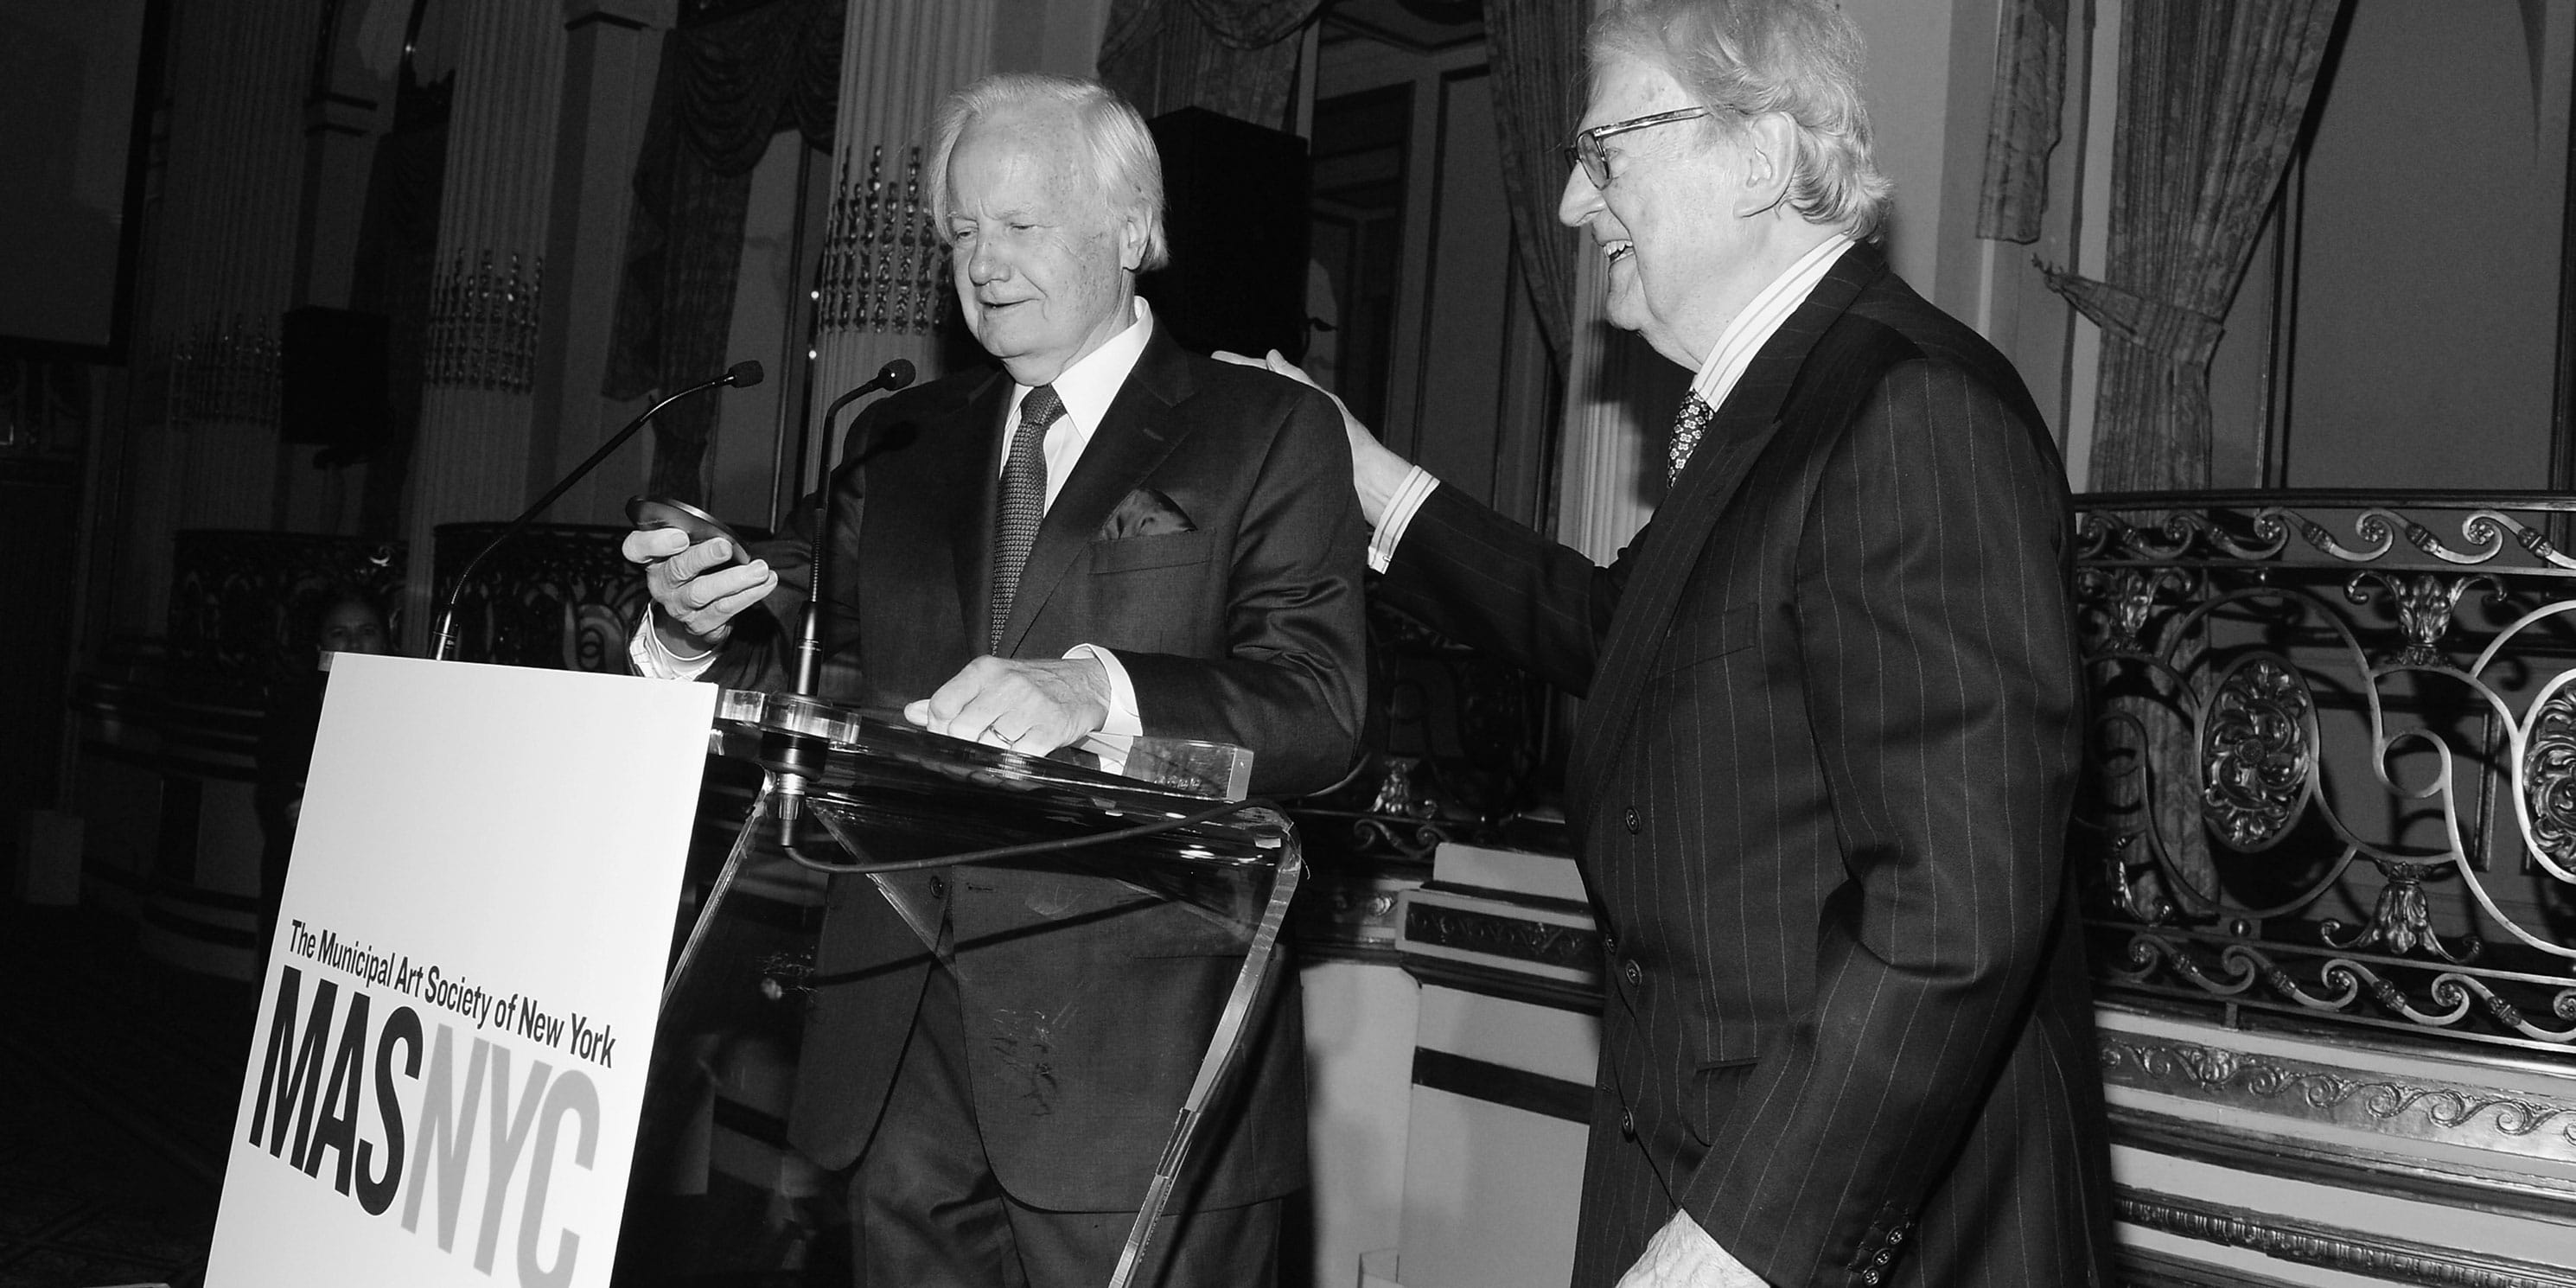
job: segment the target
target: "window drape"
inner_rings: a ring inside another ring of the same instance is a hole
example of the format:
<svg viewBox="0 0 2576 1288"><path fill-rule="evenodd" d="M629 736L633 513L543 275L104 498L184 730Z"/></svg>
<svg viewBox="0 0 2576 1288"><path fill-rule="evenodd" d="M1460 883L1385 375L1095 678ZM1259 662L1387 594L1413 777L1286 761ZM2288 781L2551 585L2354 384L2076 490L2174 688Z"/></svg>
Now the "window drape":
<svg viewBox="0 0 2576 1288"><path fill-rule="evenodd" d="M2093 491L2204 489L2210 481L2209 363L2263 220L2292 155L2341 0L2131 0L2126 12L2106 268L2100 280L2052 272L2048 282L2104 330L2104 350L2089 481Z"/></svg>
<svg viewBox="0 0 2576 1288"><path fill-rule="evenodd" d="M2039 237L2047 199L2047 160L2060 138L2059 124L2065 87L2067 0L2011 0L2001 17L1977 236L2028 244Z"/></svg>
<svg viewBox="0 0 2576 1288"><path fill-rule="evenodd" d="M603 395L628 400L724 371L752 173L777 133L793 127L812 148L828 149L834 127L845 0L774 0L758 7L675 29L666 36L637 171ZM693 502L704 500L703 461L720 406L715 399L685 399L655 418L650 494Z"/></svg>
<svg viewBox="0 0 2576 1288"><path fill-rule="evenodd" d="M1132 103L1148 119L1185 106L1196 106L1273 129L1293 127L1289 115L1300 47L1294 38L1320 7L1321 0L1115 0L1106 23L1098 59L1100 78Z"/></svg>
<svg viewBox="0 0 2576 1288"><path fill-rule="evenodd" d="M1544 339L1560 374L1565 370L1577 301L1577 269L1580 239L1555 218L1570 166L1561 150L1581 115L1585 95L1581 50L1590 7L1561 0L1485 0L1484 19L1506 193L1511 207L1515 254L1528 287Z"/></svg>

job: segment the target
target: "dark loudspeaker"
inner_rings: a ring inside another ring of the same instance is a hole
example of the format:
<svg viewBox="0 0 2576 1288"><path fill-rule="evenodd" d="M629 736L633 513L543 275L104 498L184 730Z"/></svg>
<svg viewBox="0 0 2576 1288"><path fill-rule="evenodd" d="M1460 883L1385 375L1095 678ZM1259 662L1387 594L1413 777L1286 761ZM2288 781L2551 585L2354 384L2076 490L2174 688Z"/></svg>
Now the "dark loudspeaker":
<svg viewBox="0 0 2576 1288"><path fill-rule="evenodd" d="M1303 358L1307 336L1309 159L1305 139L1190 106L1155 118L1148 124L1161 153L1166 189L1170 265L1140 277L1139 289L1181 346L1200 353L1220 348L1256 356L1273 347L1294 359Z"/></svg>
<svg viewBox="0 0 2576 1288"><path fill-rule="evenodd" d="M387 322L383 315L309 305L285 313L280 335L280 431L283 442L330 446L335 457L354 460L369 455L383 438L388 402Z"/></svg>

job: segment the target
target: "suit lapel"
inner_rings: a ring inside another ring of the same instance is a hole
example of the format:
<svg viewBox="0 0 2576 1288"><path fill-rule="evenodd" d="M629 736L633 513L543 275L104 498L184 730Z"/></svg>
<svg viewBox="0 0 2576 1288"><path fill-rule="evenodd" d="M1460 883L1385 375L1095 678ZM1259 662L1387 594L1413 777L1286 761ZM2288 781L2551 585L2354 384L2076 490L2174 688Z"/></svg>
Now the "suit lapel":
<svg viewBox="0 0 2576 1288"><path fill-rule="evenodd" d="M960 610L967 640L979 646L988 637L992 572L992 534L1002 447L1012 382L997 372L943 431L935 433L944 450L932 495L978 498L975 503L954 505L946 516Z"/></svg>
<svg viewBox="0 0 2576 1288"><path fill-rule="evenodd" d="M1022 643L1030 624L1119 502L1151 475L1188 431L1174 411L1194 391L1183 352L1158 327L1047 512L1024 566L1010 617L1004 627L999 653L1011 657Z"/></svg>
<svg viewBox="0 0 2576 1288"><path fill-rule="evenodd" d="M1584 713L1569 765L1569 780L1588 798L1611 767L1612 752L1633 719L1659 645L1718 520L1726 513L1752 466L1796 408L1787 399L1817 340L1850 306L1863 288L1884 273L1884 259L1873 246L1852 246L1758 352L1724 402L1674 486L1649 523L1596 664L1597 684Z"/></svg>

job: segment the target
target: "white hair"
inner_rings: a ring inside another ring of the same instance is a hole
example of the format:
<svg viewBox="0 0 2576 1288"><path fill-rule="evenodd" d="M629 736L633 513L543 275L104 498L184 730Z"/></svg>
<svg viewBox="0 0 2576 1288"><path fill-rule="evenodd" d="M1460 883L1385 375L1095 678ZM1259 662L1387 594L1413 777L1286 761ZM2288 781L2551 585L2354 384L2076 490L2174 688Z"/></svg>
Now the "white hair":
<svg viewBox="0 0 2576 1288"><path fill-rule="evenodd" d="M970 123L989 114L1026 109L1053 109L1073 115L1087 145L1095 189L1109 212L1135 220L1146 233L1140 270L1158 269L1170 261L1164 214L1164 186L1158 149L1140 114L1125 99L1095 81L1030 73L1005 73L984 77L949 96L943 103L934 126L928 164L929 208L934 229L943 242L950 240L947 169L958 139Z"/></svg>
<svg viewBox="0 0 2576 1288"><path fill-rule="evenodd" d="M1819 0L1627 0L1597 17L1586 39L1595 75L1612 60L1634 60L1664 70L1701 105L1723 109L1708 120L1721 133L1740 132L1744 119L1776 111L1790 121L1796 133L1787 201L1810 221L1845 227L1857 239L1868 240L1886 219L1893 186L1871 159L1871 128L1861 90L1864 46L1849 17Z"/></svg>

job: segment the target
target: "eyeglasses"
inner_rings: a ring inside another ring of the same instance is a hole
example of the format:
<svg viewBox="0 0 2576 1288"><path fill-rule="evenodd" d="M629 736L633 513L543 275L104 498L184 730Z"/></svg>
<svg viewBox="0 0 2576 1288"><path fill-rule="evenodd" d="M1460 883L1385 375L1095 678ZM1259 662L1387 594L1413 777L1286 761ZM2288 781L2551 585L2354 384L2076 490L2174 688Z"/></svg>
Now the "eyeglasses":
<svg viewBox="0 0 2576 1288"><path fill-rule="evenodd" d="M1613 135L1674 122L1712 115L1712 109L1705 107L1691 107L1633 118L1577 132L1564 150L1574 164L1579 165L1596 189L1605 189L1613 182L1602 140Z"/></svg>

